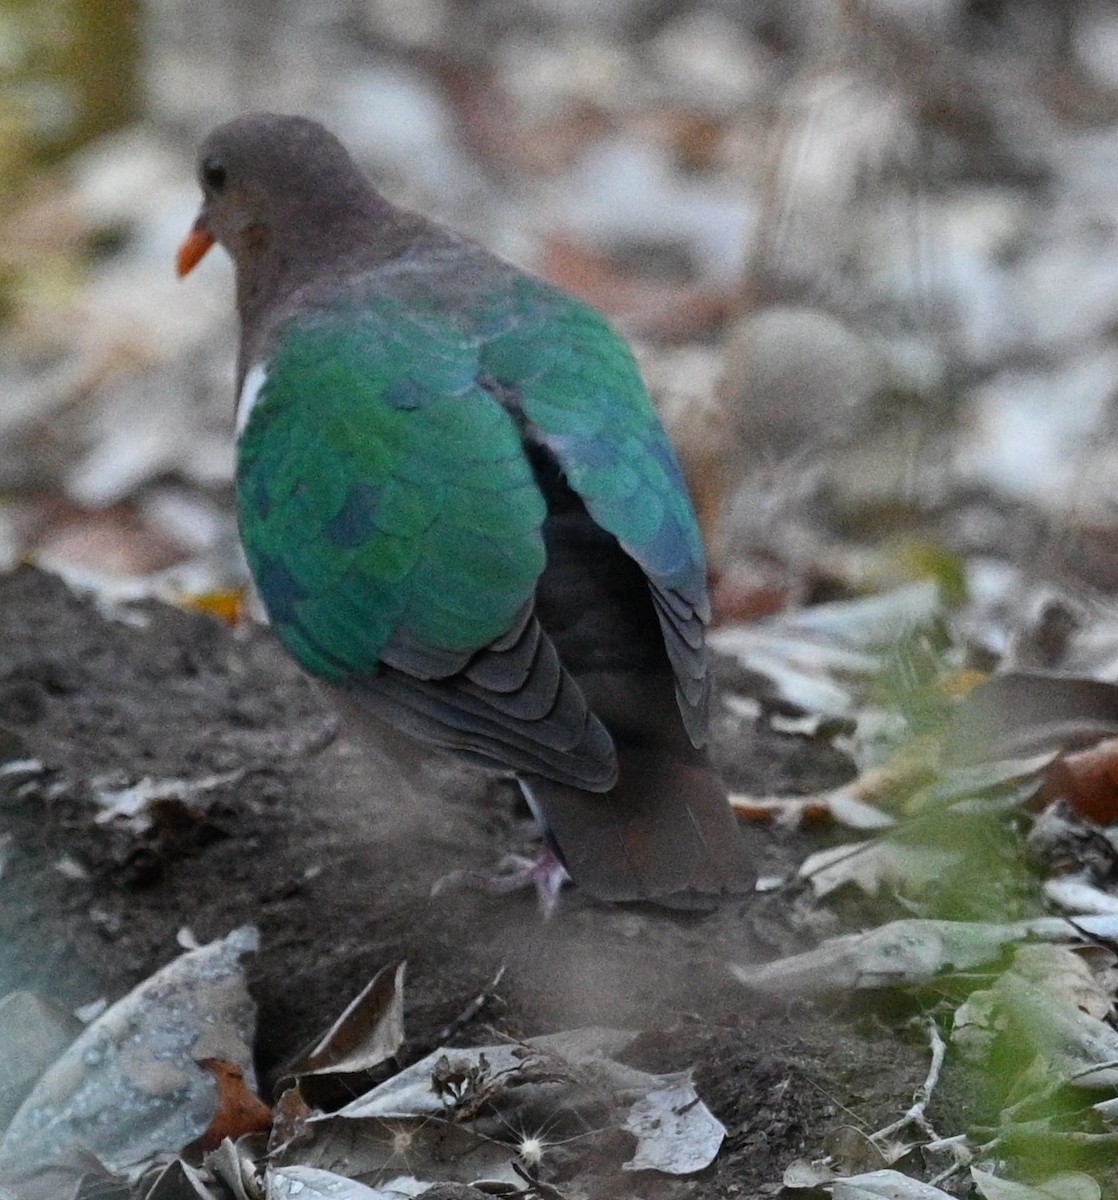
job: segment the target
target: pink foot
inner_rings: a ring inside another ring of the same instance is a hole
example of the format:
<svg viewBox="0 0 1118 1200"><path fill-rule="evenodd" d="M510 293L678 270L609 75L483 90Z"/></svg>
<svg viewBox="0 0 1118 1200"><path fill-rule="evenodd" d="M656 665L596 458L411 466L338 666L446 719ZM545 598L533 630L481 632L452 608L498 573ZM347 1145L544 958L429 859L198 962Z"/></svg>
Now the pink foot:
<svg viewBox="0 0 1118 1200"><path fill-rule="evenodd" d="M488 873L475 869L465 869L454 871L436 881L432 888L432 895L438 895L450 887L463 886L497 895L506 895L529 886L535 887L542 916L546 919L553 915L557 907L561 888L570 878L565 868L551 849L545 845L534 859L522 855L507 854L500 860L496 873Z"/></svg>

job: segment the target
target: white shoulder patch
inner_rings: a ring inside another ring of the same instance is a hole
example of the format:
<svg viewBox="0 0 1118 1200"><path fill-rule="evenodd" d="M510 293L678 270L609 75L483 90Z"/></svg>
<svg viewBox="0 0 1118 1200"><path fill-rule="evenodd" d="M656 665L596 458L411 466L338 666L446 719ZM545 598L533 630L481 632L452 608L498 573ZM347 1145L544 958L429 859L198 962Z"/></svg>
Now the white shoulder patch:
<svg viewBox="0 0 1118 1200"><path fill-rule="evenodd" d="M243 432L266 379L267 372L264 364L256 364L247 371L237 404L235 430L238 436Z"/></svg>

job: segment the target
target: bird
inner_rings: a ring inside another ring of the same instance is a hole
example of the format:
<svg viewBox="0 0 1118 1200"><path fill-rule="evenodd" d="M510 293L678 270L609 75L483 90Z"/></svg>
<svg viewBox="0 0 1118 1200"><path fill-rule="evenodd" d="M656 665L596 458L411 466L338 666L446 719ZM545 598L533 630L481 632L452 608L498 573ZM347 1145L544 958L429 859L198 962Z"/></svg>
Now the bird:
<svg viewBox="0 0 1118 1200"><path fill-rule="evenodd" d="M201 210L178 250L177 273L185 277L216 242L232 257L240 338L237 371L235 492L239 533L254 583L277 639L355 725L394 752L450 755L517 782L552 851L576 886L597 900L707 909L752 887L751 854L706 749L711 691L703 634L709 615L703 545L679 465L627 343L595 309L463 236L387 200L328 129L304 117L254 112L215 127L198 149Z"/></svg>

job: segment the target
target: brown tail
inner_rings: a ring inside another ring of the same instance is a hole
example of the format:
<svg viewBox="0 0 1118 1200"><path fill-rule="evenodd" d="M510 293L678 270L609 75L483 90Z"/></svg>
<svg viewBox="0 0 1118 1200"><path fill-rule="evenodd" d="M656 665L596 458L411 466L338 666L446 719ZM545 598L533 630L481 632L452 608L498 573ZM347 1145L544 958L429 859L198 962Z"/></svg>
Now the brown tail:
<svg viewBox="0 0 1118 1200"><path fill-rule="evenodd" d="M538 777L520 781L526 797L557 849L575 883L596 898L616 902L648 900L678 908L711 908L722 898L751 890L755 877L745 843L722 784L701 758L686 762L660 751L619 747L620 781L609 793L591 793Z"/></svg>

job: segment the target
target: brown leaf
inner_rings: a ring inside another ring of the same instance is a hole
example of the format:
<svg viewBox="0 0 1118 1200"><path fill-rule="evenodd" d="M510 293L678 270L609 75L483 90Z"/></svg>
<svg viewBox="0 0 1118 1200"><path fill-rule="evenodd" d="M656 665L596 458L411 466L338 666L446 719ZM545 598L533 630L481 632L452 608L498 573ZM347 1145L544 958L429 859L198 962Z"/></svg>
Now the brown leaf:
<svg viewBox="0 0 1118 1200"><path fill-rule="evenodd" d="M678 284L624 274L608 256L560 237L552 237L545 245L540 271L547 279L618 319L629 333L675 340L694 339L722 326L736 302L735 298L690 284Z"/></svg>
<svg viewBox="0 0 1118 1200"><path fill-rule="evenodd" d="M703 112L678 112L670 111L664 115L665 130L677 161L687 171L699 173L714 170L719 166L729 131L727 124Z"/></svg>
<svg viewBox="0 0 1118 1200"><path fill-rule="evenodd" d="M397 1053L404 1042L403 1015L403 987L406 964L402 962L381 969L321 1038L300 1056L289 1069L291 1075L336 1074L370 1071Z"/></svg>
<svg viewBox="0 0 1118 1200"><path fill-rule="evenodd" d="M243 1135L268 1130L272 1124L273 1114L271 1108L257 1097L247 1085L242 1068L233 1062L217 1058L196 1059L198 1065L212 1075L218 1086L218 1103L216 1111L206 1131L187 1148L192 1151L208 1151L216 1149L226 1137L234 1141Z"/></svg>
<svg viewBox="0 0 1118 1200"><path fill-rule="evenodd" d="M269 1142L269 1151L274 1151L286 1146L307 1134L307 1121L314 1111L303 1096L300 1086L296 1084L283 1091L276 1102L273 1112L274 1121Z"/></svg>
<svg viewBox="0 0 1118 1200"><path fill-rule="evenodd" d="M1102 825L1108 825L1118 821L1118 738L1109 738L1087 749L1070 753L1055 761L1046 769L1044 786L1041 797L1045 803L1061 798L1082 817Z"/></svg>
<svg viewBox="0 0 1118 1200"><path fill-rule="evenodd" d="M813 828L833 824L831 812L822 797L763 797L737 793L729 796L731 806L736 816L741 820L761 824L773 823L795 829Z"/></svg>
<svg viewBox="0 0 1118 1200"><path fill-rule="evenodd" d="M794 598L794 589L789 581L774 578L771 571L767 579L760 571L736 569L715 575L712 580L711 597L713 612L713 623L748 623L786 610Z"/></svg>
<svg viewBox="0 0 1118 1200"><path fill-rule="evenodd" d="M63 519L41 531L28 548L30 556L36 563L50 570L85 572L117 577L144 575L170 566L184 559L184 549L162 533L145 525L128 506L119 505L112 508L96 511L74 509L64 514Z"/></svg>

